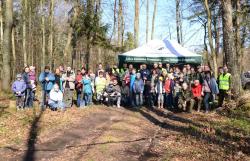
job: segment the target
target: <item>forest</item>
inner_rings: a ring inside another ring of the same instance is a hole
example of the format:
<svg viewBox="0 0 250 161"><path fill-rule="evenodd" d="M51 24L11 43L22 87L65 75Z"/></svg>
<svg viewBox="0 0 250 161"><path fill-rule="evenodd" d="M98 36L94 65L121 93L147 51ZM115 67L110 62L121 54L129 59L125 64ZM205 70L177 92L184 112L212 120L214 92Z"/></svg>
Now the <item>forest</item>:
<svg viewBox="0 0 250 161"><path fill-rule="evenodd" d="M15 75L26 65L36 65L38 72L46 65L50 65L53 68L63 63L70 65L75 68L84 63L89 65L93 70L98 62L105 62L104 65L111 61L115 62L117 54L137 47L140 41L139 36L140 32L146 34L145 39L147 43L149 39L154 39L155 21L157 17L157 0L151 1L147 0L135 1L133 18L126 18L128 13L126 10L131 1L124 2L120 0L109 1L105 0L72 0L74 1L52 0L48 1L44 0L31 1L27 0L18 1L12 0L2 0L0 6L1 48L0 63L2 88L6 90L9 86L9 82L14 79ZM201 53L204 57L204 63L216 69L220 66L227 64L231 71L234 78L235 85L234 89L236 93L239 93L240 83L239 77L244 67L241 62L245 59L244 55L249 47L249 0L237 0L233 1L227 0L216 1L212 0L191 0L185 3L180 0L176 0L175 7L176 30L171 34L176 34L177 42L183 45L183 21L188 20L191 24L198 23L204 27L204 41ZM140 31L140 23L140 9L146 6L146 31ZM112 23L105 23L102 18L106 6L110 6L113 13L110 17ZM126 29L129 20L134 20L133 31ZM191 13L187 16L183 14L186 6ZM149 5L153 4L153 13L149 11ZM59 10L63 8L63 14L59 16ZM98 59L91 59L92 55ZM218 71L214 70L216 77ZM220 56L222 59L218 60Z"/></svg>
<svg viewBox="0 0 250 161"><path fill-rule="evenodd" d="M175 161L184 160L214 161L221 160L250 160L250 91L243 86L243 75L247 78L250 88L250 0L0 0L0 160L21 160L25 161L42 160L84 160L89 161L102 160L142 161L149 160L171 160ZM152 64L140 64L139 72L130 64L123 68L118 66L118 55L132 50L145 44L158 39L166 39L177 42L181 46L186 48L202 57L202 63L195 67L185 64L182 69L172 64L159 62ZM16 91L13 84L24 83L24 78L27 78L24 91ZM182 78L189 73L193 80L185 82ZM108 87L119 88L111 94L107 92ZM194 96L194 87L197 87L199 96ZM36 68L33 76L29 67ZM151 72L147 69L147 65L154 68ZM34 77L32 82L35 87L31 86L30 76ZM102 87L98 94L98 84ZM58 94L53 101L54 93ZM66 101L68 106L63 106ZM128 93L122 95L124 91Z"/></svg>

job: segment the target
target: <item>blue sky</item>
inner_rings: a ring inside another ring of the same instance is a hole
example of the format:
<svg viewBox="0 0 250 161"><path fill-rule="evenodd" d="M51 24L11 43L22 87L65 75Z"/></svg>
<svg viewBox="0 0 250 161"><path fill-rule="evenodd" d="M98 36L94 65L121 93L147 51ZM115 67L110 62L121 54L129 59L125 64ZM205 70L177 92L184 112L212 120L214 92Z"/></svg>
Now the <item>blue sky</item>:
<svg viewBox="0 0 250 161"><path fill-rule="evenodd" d="M156 18L155 23L155 32L154 39L163 39L167 36L170 40L170 33L172 40L176 40L175 3L175 0L158 0L158 5ZM199 23L191 24L189 20L183 19L183 28L184 46L189 48L193 50L202 48L204 31ZM133 33L134 29L134 22L133 24L134 16L134 4L135 0L123 0L125 8L124 13L125 11L125 30ZM139 40L140 46L146 42L146 0L140 0L140 27ZM113 6L114 0L103 0L103 22L110 24L113 28ZM192 14L190 10L190 0L183 0L182 6L183 12L183 17L187 17ZM150 4L149 23L149 32L150 30L149 36L150 38L151 32L152 21L154 5L154 0L149 0ZM112 32L112 29L109 30Z"/></svg>

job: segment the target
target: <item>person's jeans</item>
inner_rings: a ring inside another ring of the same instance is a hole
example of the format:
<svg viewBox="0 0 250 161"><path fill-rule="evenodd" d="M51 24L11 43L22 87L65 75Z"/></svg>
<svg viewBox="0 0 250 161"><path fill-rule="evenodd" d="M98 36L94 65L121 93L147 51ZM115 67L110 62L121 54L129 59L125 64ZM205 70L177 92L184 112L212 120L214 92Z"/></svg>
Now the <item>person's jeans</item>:
<svg viewBox="0 0 250 161"><path fill-rule="evenodd" d="M92 94L86 93L84 95L85 100L84 98L85 102L86 107L87 106L91 104L92 102Z"/></svg>
<svg viewBox="0 0 250 161"><path fill-rule="evenodd" d="M65 104L61 101L57 101L59 102L53 102L49 103L50 108L53 110L60 108L63 110L65 109Z"/></svg>
<svg viewBox="0 0 250 161"><path fill-rule="evenodd" d="M78 91L77 92L77 107L81 107L84 106L85 102L84 104L83 96L82 92Z"/></svg>
<svg viewBox="0 0 250 161"><path fill-rule="evenodd" d="M172 93L166 93L165 96L165 105L169 108L173 108L173 97Z"/></svg>
<svg viewBox="0 0 250 161"><path fill-rule="evenodd" d="M16 107L19 108L24 108L24 104L25 98L24 96L17 96L16 99Z"/></svg>
<svg viewBox="0 0 250 161"><path fill-rule="evenodd" d="M42 90L42 98L40 106L42 110L43 109L46 108L48 99L49 97L49 92L51 91L46 90Z"/></svg>
<svg viewBox="0 0 250 161"><path fill-rule="evenodd" d="M223 101L224 103L225 98L227 95L227 91L225 90L219 90L219 96L218 103L218 107L222 107L223 105Z"/></svg>
<svg viewBox="0 0 250 161"><path fill-rule="evenodd" d="M143 105L143 94L141 93L136 93L135 96L136 102L136 106L139 107Z"/></svg>
<svg viewBox="0 0 250 161"><path fill-rule="evenodd" d="M72 106L73 100L73 90L69 88L65 88L64 93L64 98L63 98L65 105L65 107L70 108Z"/></svg>
<svg viewBox="0 0 250 161"><path fill-rule="evenodd" d="M209 103L211 96L212 96L210 92L205 92L204 95L204 99L203 100L206 112L207 111L209 111Z"/></svg>
<svg viewBox="0 0 250 161"><path fill-rule="evenodd" d="M25 92L25 107L29 107L27 108L32 107L33 107L33 103L35 95L35 93L31 90L33 89L27 88Z"/></svg>
<svg viewBox="0 0 250 161"><path fill-rule="evenodd" d="M134 107L135 105L135 93L134 93L131 91L130 90L129 97L129 102L131 107Z"/></svg>

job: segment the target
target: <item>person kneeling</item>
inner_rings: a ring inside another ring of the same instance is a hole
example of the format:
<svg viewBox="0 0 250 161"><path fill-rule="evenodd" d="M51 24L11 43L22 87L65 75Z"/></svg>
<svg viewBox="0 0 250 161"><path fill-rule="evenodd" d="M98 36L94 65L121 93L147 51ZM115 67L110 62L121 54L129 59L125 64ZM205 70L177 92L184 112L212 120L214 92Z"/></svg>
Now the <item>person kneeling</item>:
<svg viewBox="0 0 250 161"><path fill-rule="evenodd" d="M188 88L188 87L187 83L183 83L182 86L182 90L181 90L178 102L178 105L179 109L184 110L182 111L186 111L188 107L188 113L189 111L191 114L194 104L194 100L191 98L193 98L192 93Z"/></svg>
<svg viewBox="0 0 250 161"><path fill-rule="evenodd" d="M49 99L48 103L50 108L51 108L52 111L56 111L59 108L61 108L62 111L66 110L65 109L65 104L63 102L63 94L59 88L58 84L55 84L53 88L50 92L49 95Z"/></svg>
<svg viewBox="0 0 250 161"><path fill-rule="evenodd" d="M117 79L113 79L112 83L111 81L110 83L105 90L104 96L106 101L109 107L110 105L114 105L116 104L118 108L120 108L121 98L121 89L118 83L118 80Z"/></svg>

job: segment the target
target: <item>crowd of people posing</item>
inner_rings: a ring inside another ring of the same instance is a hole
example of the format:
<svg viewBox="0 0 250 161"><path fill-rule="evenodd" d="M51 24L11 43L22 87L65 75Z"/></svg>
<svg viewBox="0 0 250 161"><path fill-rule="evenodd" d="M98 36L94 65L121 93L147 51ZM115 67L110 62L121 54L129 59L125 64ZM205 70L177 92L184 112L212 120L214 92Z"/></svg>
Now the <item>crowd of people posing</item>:
<svg viewBox="0 0 250 161"><path fill-rule="evenodd" d="M218 79L214 78L213 74L208 67L201 67L203 66L193 67L189 64L182 66L171 66L170 64L154 63L152 67L148 68L146 64L140 65L138 70L131 64L129 65L125 64L120 69L115 65L112 67L103 68L102 64L99 64L95 72L88 70L84 67L75 71L68 67L59 66L53 73L47 65L43 71L36 80L36 76L35 67L25 67L24 72L17 75L17 79L12 85L12 89L17 98L16 101L17 109L21 109L33 107L33 102L35 98L36 87L39 82L42 88L42 96L40 102L41 109L49 108L52 110L65 110L73 106L75 98L77 107L82 108L95 104L105 104L109 106L113 106L118 108L123 107L139 108L143 106L151 107L157 107L161 109L165 108L170 110L192 112L195 108L199 113L203 107L206 113L210 111L215 99L219 96L218 103L218 107L222 107L224 99L230 91L231 77L226 66L219 68L220 73Z"/></svg>

